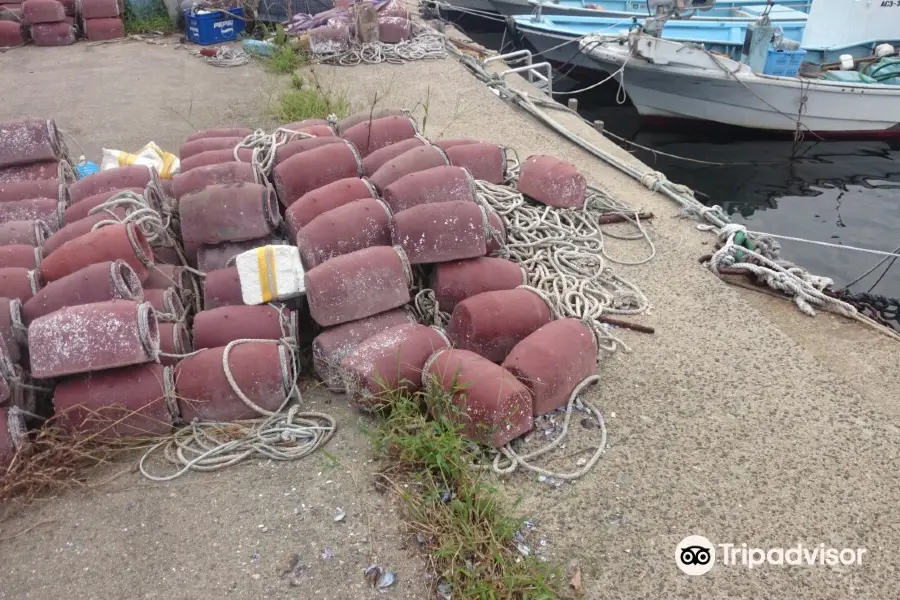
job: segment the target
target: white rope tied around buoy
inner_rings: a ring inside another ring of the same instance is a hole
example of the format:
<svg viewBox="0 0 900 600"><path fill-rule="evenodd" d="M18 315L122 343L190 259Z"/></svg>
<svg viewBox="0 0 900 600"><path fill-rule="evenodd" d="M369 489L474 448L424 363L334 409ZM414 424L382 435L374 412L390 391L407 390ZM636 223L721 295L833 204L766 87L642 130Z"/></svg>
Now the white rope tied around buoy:
<svg viewBox="0 0 900 600"><path fill-rule="evenodd" d="M362 44L355 44L346 51L335 53L317 55L319 62L343 66L357 66L361 64L378 64L382 63L399 64L420 60L433 60L446 58L445 35L435 32L427 32L415 36L408 40L393 44L374 42Z"/></svg>

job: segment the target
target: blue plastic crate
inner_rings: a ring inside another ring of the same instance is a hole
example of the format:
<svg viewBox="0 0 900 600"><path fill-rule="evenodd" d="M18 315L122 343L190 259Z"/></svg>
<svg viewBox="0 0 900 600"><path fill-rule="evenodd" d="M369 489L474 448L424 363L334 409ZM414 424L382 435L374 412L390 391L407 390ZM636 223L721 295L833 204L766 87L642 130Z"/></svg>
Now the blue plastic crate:
<svg viewBox="0 0 900 600"><path fill-rule="evenodd" d="M770 50L763 70L763 74L776 76L793 77L797 77L806 52L805 50Z"/></svg>
<svg viewBox="0 0 900 600"><path fill-rule="evenodd" d="M209 45L232 41L244 30L244 24L243 15L243 8L226 9L229 14L217 11L195 13L191 10L185 10L185 26L186 36L188 40L201 45Z"/></svg>

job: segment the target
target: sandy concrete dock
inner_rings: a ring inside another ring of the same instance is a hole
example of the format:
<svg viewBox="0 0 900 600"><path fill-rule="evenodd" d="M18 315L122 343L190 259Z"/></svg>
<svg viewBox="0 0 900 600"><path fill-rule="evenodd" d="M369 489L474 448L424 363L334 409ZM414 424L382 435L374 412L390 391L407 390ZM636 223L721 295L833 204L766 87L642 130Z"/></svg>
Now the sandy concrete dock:
<svg viewBox="0 0 900 600"><path fill-rule="evenodd" d="M581 481L555 488L520 473L503 483L511 498L522 497L521 513L535 518L548 560L581 563L587 598L696 597L895 598L900 544L899 483L895 463L900 445L900 380L895 343L838 316L804 317L792 304L723 284L697 263L698 256L710 251L716 239L680 217L674 204L583 152L501 100L452 59L396 65L315 68L322 85L348 94L356 108L366 107L376 95L383 105L414 108L420 121L427 104L427 137L473 137L514 147L520 155L554 154L577 165L591 183L602 184L623 201L658 215L650 230L658 255L648 265L615 268L651 298L652 314L633 319L656 327L655 336L617 330L634 351L617 353L601 365L602 384L590 395L608 417L610 449L595 469ZM359 430L360 415L345 407L342 397L311 389L304 396L313 407L336 415L340 430L325 452L292 464L247 464L211 475L193 474L169 484L150 484L134 473L41 503L0 527L0 540L43 521L26 535L0 542L0 598L199 598L242 597L351 599L369 597L424 598L424 566L404 544L392 499L373 492L369 444ZM217 70L179 48L141 43L89 46L83 43L67 48L27 48L0 54L0 120L26 115L52 116L96 161L102 147L135 150L151 140L172 152L195 129L224 125L272 126L266 103L284 82L254 66ZM703 577L689 577L675 567L675 544L692 533L720 543L769 548L803 545L867 549L862 566L762 567L719 566ZM365 588L361 570L375 561L397 569L399 584L383 595ZM559 122L623 158L629 156L573 117L559 113ZM309 565L298 588L279 576L279 568L293 552ZM641 243L610 241L611 256L637 260L649 250ZM349 514L344 524L330 518L340 506Z"/></svg>

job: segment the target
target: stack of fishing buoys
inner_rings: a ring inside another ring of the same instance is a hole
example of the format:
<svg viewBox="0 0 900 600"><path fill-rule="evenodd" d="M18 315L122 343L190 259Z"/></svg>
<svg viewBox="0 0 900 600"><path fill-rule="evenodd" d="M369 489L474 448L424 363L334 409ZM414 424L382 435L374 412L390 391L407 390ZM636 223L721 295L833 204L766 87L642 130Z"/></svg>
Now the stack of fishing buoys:
<svg viewBox="0 0 900 600"><path fill-rule="evenodd" d="M23 23L21 3L17 0L14 3L9 0L0 0L0 48L10 48L19 46L25 44L28 40L28 31ZM2 440L0 440L0 446L2 446Z"/></svg>
<svg viewBox="0 0 900 600"><path fill-rule="evenodd" d="M541 155L535 155L529 157L522 163L516 188L524 195L540 203L558 208L581 208L584 203L586 188L586 182L584 176L572 165L553 156Z"/></svg>
<svg viewBox="0 0 900 600"><path fill-rule="evenodd" d="M31 37L36 46L61 46L73 44L76 40L75 18L67 15L65 6L57 0L25 0L22 5L23 21L30 26Z"/></svg>
<svg viewBox="0 0 900 600"><path fill-rule="evenodd" d="M125 34L123 16L123 3L118 0L81 0L81 11L82 25L86 38L91 41L102 41L123 38Z"/></svg>

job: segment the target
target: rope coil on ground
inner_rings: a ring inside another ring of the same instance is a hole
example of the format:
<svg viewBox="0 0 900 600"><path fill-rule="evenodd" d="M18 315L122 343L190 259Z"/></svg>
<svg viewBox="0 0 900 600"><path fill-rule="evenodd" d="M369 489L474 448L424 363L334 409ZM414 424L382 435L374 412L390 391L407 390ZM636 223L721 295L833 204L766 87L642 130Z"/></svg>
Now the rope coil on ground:
<svg viewBox="0 0 900 600"><path fill-rule="evenodd" d="M354 46L344 52L318 55L319 62L343 66L356 66L362 64L378 64L382 63L397 64L419 60L432 60L446 58L445 35L435 32L426 32L415 36L411 39L394 44L388 44L380 42L372 42Z"/></svg>

